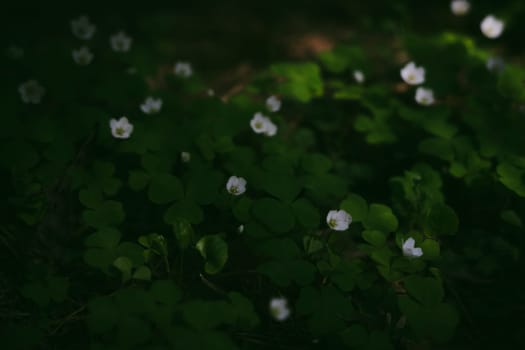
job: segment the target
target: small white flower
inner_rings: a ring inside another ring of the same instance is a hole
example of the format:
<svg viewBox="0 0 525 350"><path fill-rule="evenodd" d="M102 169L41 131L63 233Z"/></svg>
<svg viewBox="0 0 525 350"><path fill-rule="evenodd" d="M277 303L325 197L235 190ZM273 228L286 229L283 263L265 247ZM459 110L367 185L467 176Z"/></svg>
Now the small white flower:
<svg viewBox="0 0 525 350"><path fill-rule="evenodd" d="M121 139L126 139L130 137L132 132L133 132L133 126L128 120L126 117L122 117L119 119L111 119L110 122L110 127L113 137Z"/></svg>
<svg viewBox="0 0 525 350"><path fill-rule="evenodd" d="M281 102L277 96L273 95L269 97L268 97L266 101L266 106L270 112L276 112L280 110L281 106Z"/></svg>
<svg viewBox="0 0 525 350"><path fill-rule="evenodd" d="M499 57L489 57L486 63L486 67L489 71L499 73L497 72L501 72L504 68L505 64L503 59Z"/></svg>
<svg viewBox="0 0 525 350"><path fill-rule="evenodd" d="M326 221L328 225L332 230L339 231L344 231L348 229L352 221L352 216L343 210L331 210L327 215Z"/></svg>
<svg viewBox="0 0 525 350"><path fill-rule="evenodd" d="M401 69L400 73L402 78L407 84L414 85L418 85L424 83L425 79L425 69L422 67L416 67L415 63L413 62L409 62L405 67Z"/></svg>
<svg viewBox="0 0 525 350"><path fill-rule="evenodd" d="M20 95L23 102L29 104L39 104L45 94L45 89L35 80L29 80L20 85L18 89Z"/></svg>
<svg viewBox="0 0 525 350"><path fill-rule="evenodd" d="M491 39L494 39L499 37L502 33L504 29L504 21L500 20L492 15L489 15L485 17L481 23L480 27L483 34L487 37Z"/></svg>
<svg viewBox="0 0 525 350"><path fill-rule="evenodd" d="M240 225L237 230L238 232L239 233L243 233L244 231L244 225Z"/></svg>
<svg viewBox="0 0 525 350"><path fill-rule="evenodd" d="M24 52L23 48L20 47L15 45L11 45L6 49L6 53L9 58L15 60L17 60L23 57L24 56Z"/></svg>
<svg viewBox="0 0 525 350"><path fill-rule="evenodd" d="M78 38L82 40L88 40L92 38L96 31L96 26L92 24L87 16L81 16L71 21L71 25L72 33Z"/></svg>
<svg viewBox="0 0 525 350"><path fill-rule="evenodd" d="M423 87L418 87L416 91L415 98L416 102L421 105L426 106L428 106L434 104L435 102L434 94L432 89L428 89Z"/></svg>
<svg viewBox="0 0 525 350"><path fill-rule="evenodd" d="M407 239L408 240L402 242L402 245L403 255L410 258L418 258L422 256L423 252L421 248L415 248L415 240L411 237Z"/></svg>
<svg viewBox="0 0 525 350"><path fill-rule="evenodd" d="M110 42L112 49L116 52L126 52L130 50L132 42L132 38L127 35L124 31L120 31L110 37Z"/></svg>
<svg viewBox="0 0 525 350"><path fill-rule="evenodd" d="M209 88L206 93L207 93L208 96L211 97L215 96L215 91L213 89Z"/></svg>
<svg viewBox="0 0 525 350"><path fill-rule="evenodd" d="M277 132L278 128L270 119L259 112L257 112L250 121L250 125L253 131L258 134L263 134L270 137L275 136Z"/></svg>
<svg viewBox="0 0 525 350"><path fill-rule="evenodd" d="M469 11L470 9L470 5L469 1L465 0L453 0L450 5L452 13L457 16L461 16L466 15Z"/></svg>
<svg viewBox="0 0 525 350"><path fill-rule="evenodd" d="M359 70L355 70L353 73L353 76L356 82L360 84L361 84L365 81L365 77L363 72Z"/></svg>
<svg viewBox="0 0 525 350"><path fill-rule="evenodd" d="M284 297L281 297L277 298L272 298L269 304L270 313L276 320L280 322L284 321L289 317L291 313L289 308L287 299L283 298Z"/></svg>
<svg viewBox="0 0 525 350"><path fill-rule="evenodd" d="M185 163L186 163L190 162L191 158L191 154L188 152L184 151L182 152L181 153L181 161Z"/></svg>
<svg viewBox="0 0 525 350"><path fill-rule="evenodd" d="M84 46L80 48L72 51L72 56L74 61L79 65L87 65L91 63L94 57L94 55L88 47Z"/></svg>
<svg viewBox="0 0 525 350"><path fill-rule="evenodd" d="M228 181L226 185L226 188L230 194L237 196L243 194L246 190L246 185L247 183L245 179L241 177L231 176Z"/></svg>
<svg viewBox="0 0 525 350"><path fill-rule="evenodd" d="M147 97L145 101L140 105L140 109L146 114L154 114L160 112L162 105L163 102L161 98L154 98L150 96L151 97Z"/></svg>
<svg viewBox="0 0 525 350"><path fill-rule="evenodd" d="M193 72L192 65L188 62L187 62L180 61L175 64L174 69L174 74L177 76L184 78L188 78L192 76Z"/></svg>

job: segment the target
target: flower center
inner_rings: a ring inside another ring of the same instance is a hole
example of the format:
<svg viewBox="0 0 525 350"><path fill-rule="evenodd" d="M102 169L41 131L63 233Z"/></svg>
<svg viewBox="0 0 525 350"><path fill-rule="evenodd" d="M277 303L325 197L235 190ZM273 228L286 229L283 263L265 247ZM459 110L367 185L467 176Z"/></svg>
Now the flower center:
<svg viewBox="0 0 525 350"><path fill-rule="evenodd" d="M230 189L230 193L235 194L239 193L238 192L238 187L236 186L231 186Z"/></svg>
<svg viewBox="0 0 525 350"><path fill-rule="evenodd" d="M410 81L414 81L416 77L415 76L415 75L411 73L411 74L408 75L408 80Z"/></svg>
<svg viewBox="0 0 525 350"><path fill-rule="evenodd" d="M117 127L115 131L116 134L120 136L123 136L125 132L124 128L122 127Z"/></svg>
<svg viewBox="0 0 525 350"><path fill-rule="evenodd" d="M337 225L337 221L334 219L330 219L328 223L328 225L332 228L336 227Z"/></svg>

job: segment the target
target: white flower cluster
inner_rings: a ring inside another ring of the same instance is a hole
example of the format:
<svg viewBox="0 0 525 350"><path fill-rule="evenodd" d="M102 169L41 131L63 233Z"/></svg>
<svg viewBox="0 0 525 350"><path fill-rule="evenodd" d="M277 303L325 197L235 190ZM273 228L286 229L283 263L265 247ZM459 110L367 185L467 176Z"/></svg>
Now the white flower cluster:
<svg viewBox="0 0 525 350"><path fill-rule="evenodd" d="M253 131L258 134L262 134L266 136L271 137L276 135L278 129L276 125L272 122L270 118L264 115L260 112L257 112L250 121L250 125Z"/></svg>
<svg viewBox="0 0 525 350"><path fill-rule="evenodd" d="M332 230L339 231L344 231L348 229L352 221L352 218L350 214L343 210L330 210L327 215L326 221L328 225Z"/></svg>
<svg viewBox="0 0 525 350"><path fill-rule="evenodd" d="M18 90L20 94L21 98L24 103L31 104L39 104L45 94L46 90L42 87L38 81L34 80L28 80L19 86Z"/></svg>
<svg viewBox="0 0 525 350"><path fill-rule="evenodd" d="M193 75L193 71L191 63L182 61L180 61L175 64L174 69L174 74L179 77L184 78L188 78L192 76Z"/></svg>
<svg viewBox="0 0 525 350"><path fill-rule="evenodd" d="M402 242L402 245L403 255L410 258L417 258L422 257L423 253L422 249L418 247L416 249L415 245L415 241L414 239L410 237L405 241Z"/></svg>
<svg viewBox="0 0 525 350"><path fill-rule="evenodd" d="M276 298L271 299L269 305L270 313L274 319L280 322L282 322L289 318L291 312L288 306L288 302L286 298L280 297Z"/></svg>
<svg viewBox="0 0 525 350"><path fill-rule="evenodd" d="M147 97L145 101L140 105L140 108L144 114L154 114L159 113L162 107L163 102L161 98L156 98L149 96L151 97Z"/></svg>
<svg viewBox="0 0 525 350"><path fill-rule="evenodd" d="M72 56L75 63L82 66L89 65L92 61L94 57L94 55L91 51L87 46L83 46L78 49L72 51Z"/></svg>
<svg viewBox="0 0 525 350"><path fill-rule="evenodd" d="M401 69L400 74L402 78L407 84L412 85L419 85L424 83L426 79L426 71L424 67L417 67L414 62L410 62ZM416 88L415 101L419 104L425 106L429 106L435 103L434 93L432 89L421 87Z"/></svg>
<svg viewBox="0 0 525 350"><path fill-rule="evenodd" d="M79 39L84 40L90 40L96 32L96 26L90 22L90 19L86 16L81 16L76 19L71 20L71 28L73 35Z"/></svg>
<svg viewBox="0 0 525 350"><path fill-rule="evenodd" d="M266 101L266 105L269 111L272 112L277 112L280 110L281 106L281 102L277 96L273 95L269 97L268 97Z"/></svg>
<svg viewBox="0 0 525 350"><path fill-rule="evenodd" d="M119 31L110 37L110 44L112 49L116 52L126 52L130 50L132 43L132 38L129 36L123 31Z"/></svg>
<svg viewBox="0 0 525 350"><path fill-rule="evenodd" d="M120 139L126 139L130 137L133 131L133 126L129 121L127 117L122 117L119 119L111 119L109 124L113 137Z"/></svg>
<svg viewBox="0 0 525 350"><path fill-rule="evenodd" d="M231 176L228 181L226 185L226 188L229 193L235 196L238 196L246 192L246 188L247 182L244 178L235 176Z"/></svg>
<svg viewBox="0 0 525 350"><path fill-rule="evenodd" d="M470 10L470 5L469 1L465 0L453 0L450 5L452 13L457 16L463 16L467 14Z"/></svg>

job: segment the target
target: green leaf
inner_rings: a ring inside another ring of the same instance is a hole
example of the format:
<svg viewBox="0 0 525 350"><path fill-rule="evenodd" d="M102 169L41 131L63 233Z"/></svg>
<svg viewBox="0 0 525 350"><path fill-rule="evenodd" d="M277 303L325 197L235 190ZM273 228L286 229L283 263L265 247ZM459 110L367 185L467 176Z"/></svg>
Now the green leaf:
<svg viewBox="0 0 525 350"><path fill-rule="evenodd" d="M332 167L332 161L325 156L319 153L313 153L315 154L310 154L303 156L302 161L302 166L305 171L314 174L322 174L328 172Z"/></svg>
<svg viewBox="0 0 525 350"><path fill-rule="evenodd" d="M134 272L132 277L136 280L142 280L147 281L151 280L151 270L146 266L139 266Z"/></svg>
<svg viewBox="0 0 525 350"><path fill-rule="evenodd" d="M253 200L246 196L242 196L234 205L233 209L233 213L237 220L238 220L245 223L249 221L251 217L250 211L251 211Z"/></svg>
<svg viewBox="0 0 525 350"><path fill-rule="evenodd" d="M452 235L456 233L458 229L459 221L457 216L453 209L447 205L440 203L436 203L431 209L429 214L426 219L426 226L429 233L436 236L445 235Z"/></svg>
<svg viewBox="0 0 525 350"><path fill-rule="evenodd" d="M352 216L352 222L360 222L366 219L368 212L368 206L366 201L360 196L356 194L351 194L340 204L340 208L344 210Z"/></svg>
<svg viewBox="0 0 525 350"><path fill-rule="evenodd" d="M117 225L124 221L125 215L121 202L111 201L106 201L99 205L93 210L88 210L84 211L83 216L84 221L90 226L97 228L105 228Z"/></svg>
<svg viewBox="0 0 525 350"><path fill-rule="evenodd" d="M525 198L525 171L507 162L503 162L498 165L497 170L499 177L500 182L508 188L520 196Z"/></svg>
<svg viewBox="0 0 525 350"><path fill-rule="evenodd" d="M379 230L388 233L397 230L398 226L398 221L391 209L387 206L380 204L371 204L369 210L368 214L366 218L363 223L366 229L371 230Z"/></svg>
<svg viewBox="0 0 525 350"><path fill-rule="evenodd" d="M172 280L156 280L152 285L149 292L152 296L154 300L158 303L172 307L178 303L182 297L182 293Z"/></svg>
<svg viewBox="0 0 525 350"><path fill-rule="evenodd" d="M133 265L132 261L129 258L122 256L120 257L119 257L113 262L113 266L117 268L122 274L122 279L124 282L129 280L131 277L131 272Z"/></svg>
<svg viewBox="0 0 525 350"><path fill-rule="evenodd" d="M85 243L86 247L94 247L106 249L111 249L116 247L120 241L121 237L121 233L117 230L110 228L106 228L98 231L92 234L86 238Z"/></svg>
<svg viewBox="0 0 525 350"><path fill-rule="evenodd" d="M428 306L439 304L442 300L444 296L444 293L442 285L437 279L429 277L409 276L404 280L404 285L409 294L422 304Z"/></svg>
<svg viewBox="0 0 525 350"><path fill-rule="evenodd" d="M292 208L296 218L298 222L302 226L307 229L314 229L318 228L320 223L321 217L318 209L314 206L308 200L303 198L300 198L292 204Z"/></svg>
<svg viewBox="0 0 525 350"><path fill-rule="evenodd" d="M278 200L271 198L261 198L263 199L256 200L253 205L252 210L255 217L272 231L276 233L285 233L290 231L294 226L295 219L291 208Z"/></svg>
<svg viewBox="0 0 525 350"><path fill-rule="evenodd" d="M362 236L364 240L371 244L375 246L382 246L386 243L386 238L385 234L381 231L375 230L366 230L362 232Z"/></svg>
<svg viewBox="0 0 525 350"><path fill-rule="evenodd" d="M150 200L154 203L159 204L166 204L173 201L183 198L183 188L181 183L179 179L171 174L163 173L158 173L153 176L150 183L148 191L148 196Z"/></svg>
<svg viewBox="0 0 525 350"><path fill-rule="evenodd" d="M98 334L105 333L111 331L115 326L117 322L119 314L118 310L110 297L102 297L98 298L95 298L89 301L88 305L88 309L87 322L89 330L93 333Z"/></svg>
<svg viewBox="0 0 525 350"><path fill-rule="evenodd" d="M361 47L357 46L347 46L341 45L332 50L323 52L319 54L319 58L325 68L329 71L333 73L342 73L350 67L359 68L366 62L365 56Z"/></svg>
<svg viewBox="0 0 525 350"><path fill-rule="evenodd" d="M272 171L266 171L261 177L261 183L263 188L267 193L272 195L285 202L291 203L299 194L302 188L302 187L298 182L296 178L290 175Z"/></svg>
<svg viewBox="0 0 525 350"><path fill-rule="evenodd" d="M500 215L501 219L506 222L510 224L521 228L523 225L521 218L519 217L515 211L511 210L505 210L500 213Z"/></svg>
<svg viewBox="0 0 525 350"><path fill-rule="evenodd" d="M430 239L427 239L419 245L422 248L423 252L423 258L428 259L435 259L439 257L440 255L440 246L438 242L434 240Z"/></svg>
<svg viewBox="0 0 525 350"><path fill-rule="evenodd" d="M104 200L102 193L99 188L95 187L90 187L85 189L84 189L79 192L79 199L82 204L87 207L92 209L96 208L102 204Z"/></svg>
<svg viewBox="0 0 525 350"><path fill-rule="evenodd" d="M173 231L179 245L180 249L185 249L189 247L193 242L195 238L195 234L192 226L187 220L182 218L178 218L172 223L173 227Z"/></svg>
<svg viewBox="0 0 525 350"><path fill-rule="evenodd" d="M199 224L203 219L203 213L199 205L198 205L192 201L184 199L184 200L175 203L169 207L166 211L164 215L164 221L169 224L173 224L177 222L177 220L183 219L186 220L192 224Z"/></svg>
<svg viewBox="0 0 525 350"><path fill-rule="evenodd" d="M320 290L310 287L302 288L296 304L297 314L309 316L308 322L308 326L311 332L316 336L326 335L332 333L344 331L347 322L355 317L355 311L350 298L344 296L334 286L323 286ZM338 318L333 316L338 314Z"/></svg>
<svg viewBox="0 0 525 350"><path fill-rule="evenodd" d="M312 98L320 96L323 94L323 83L320 70L318 64L306 62L307 63L285 63L272 65L270 68L271 73L275 74L282 81L277 87L277 92L285 96L294 98L304 103L309 102Z"/></svg>
<svg viewBox="0 0 525 350"><path fill-rule="evenodd" d="M228 258L228 246L224 240L218 235L209 235L205 236L198 241L196 245L196 249L200 252L201 256L205 259L205 271L209 274L213 274L217 273L222 269L226 262Z"/></svg>
<svg viewBox="0 0 525 350"><path fill-rule="evenodd" d="M145 188L148 184L150 180L150 175L147 173L143 171L137 170L139 171L130 171L128 179L128 183L131 189L135 191L139 191Z"/></svg>
<svg viewBox="0 0 525 350"><path fill-rule="evenodd" d="M219 193L219 189L221 189L224 183L223 175L219 172L204 168L198 168L190 173L187 186L187 198L192 198L196 203L205 205L213 203L216 199Z"/></svg>
<svg viewBox="0 0 525 350"><path fill-rule="evenodd" d="M507 97L517 102L525 102L525 87L523 82L525 81L525 70L517 68L510 65L506 65L505 68L498 78L498 88L500 92L503 96Z"/></svg>
<svg viewBox="0 0 525 350"><path fill-rule="evenodd" d="M424 337L429 337L434 340L440 342L445 342L451 339L459 322L459 317L456 310L450 305L445 303L439 303L432 306L426 306L416 303L407 296L399 296L398 301L399 309L408 318L408 324L414 331L417 335Z"/></svg>

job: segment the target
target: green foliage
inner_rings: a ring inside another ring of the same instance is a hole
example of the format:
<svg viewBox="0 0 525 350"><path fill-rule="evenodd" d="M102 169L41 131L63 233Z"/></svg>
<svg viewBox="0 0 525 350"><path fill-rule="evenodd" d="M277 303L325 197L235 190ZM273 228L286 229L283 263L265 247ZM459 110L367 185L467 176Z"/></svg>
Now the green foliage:
<svg viewBox="0 0 525 350"><path fill-rule="evenodd" d="M520 67L523 32L518 25L525 10L517 1L504 0L497 9L486 1L477 1L468 17L445 16L448 4L417 6L408 1L376 3L337 1L338 18L321 35L280 32L298 24L282 5L270 1L272 26L262 26L247 14L249 41L234 37L249 62L231 70L237 53L221 44L183 45L174 33L184 33L192 43L191 29L180 30L184 12L141 9L141 15L111 17L98 13L96 35L85 43L96 54L90 65L78 66L70 56L80 42L66 29L69 20L57 12L27 38L17 21L10 42L24 44L24 57L13 58L12 48L0 58L3 68L0 173L4 203L0 231L2 270L0 289L1 338L5 349L69 349L73 345L96 350L123 349L354 349L358 350L507 348L519 348L525 339L515 319L521 315L523 274L525 195L525 70ZM416 88L402 81L399 70L410 60L426 68L424 87L432 89L437 101L427 107L415 102ZM497 46L471 31L479 13L500 13L508 25ZM114 52L108 44L109 29L125 25L133 40L129 52ZM35 79L47 90L39 103L24 103L23 79ZM192 76L174 75L166 64L184 56L194 60ZM341 209L353 218L347 230L327 226L326 214ZM126 116L134 128L128 138L117 138L109 120ZM222 21L197 21L202 30L245 13L221 4ZM139 107L147 96L162 97L163 105L157 113L145 114ZM273 28L279 41L261 49L261 37L249 31ZM231 175L247 180L246 192L229 193L226 187ZM504 68L487 70L487 60L496 52L506 55ZM269 119L263 132L251 123L258 111ZM283 104L272 111L264 103L271 94ZM190 54L197 47L204 52L213 46L216 56ZM319 17L319 8L303 2L299 6ZM252 62L252 43L264 52ZM358 83L352 73L362 71L366 81ZM322 14L335 10L327 3Z"/></svg>

